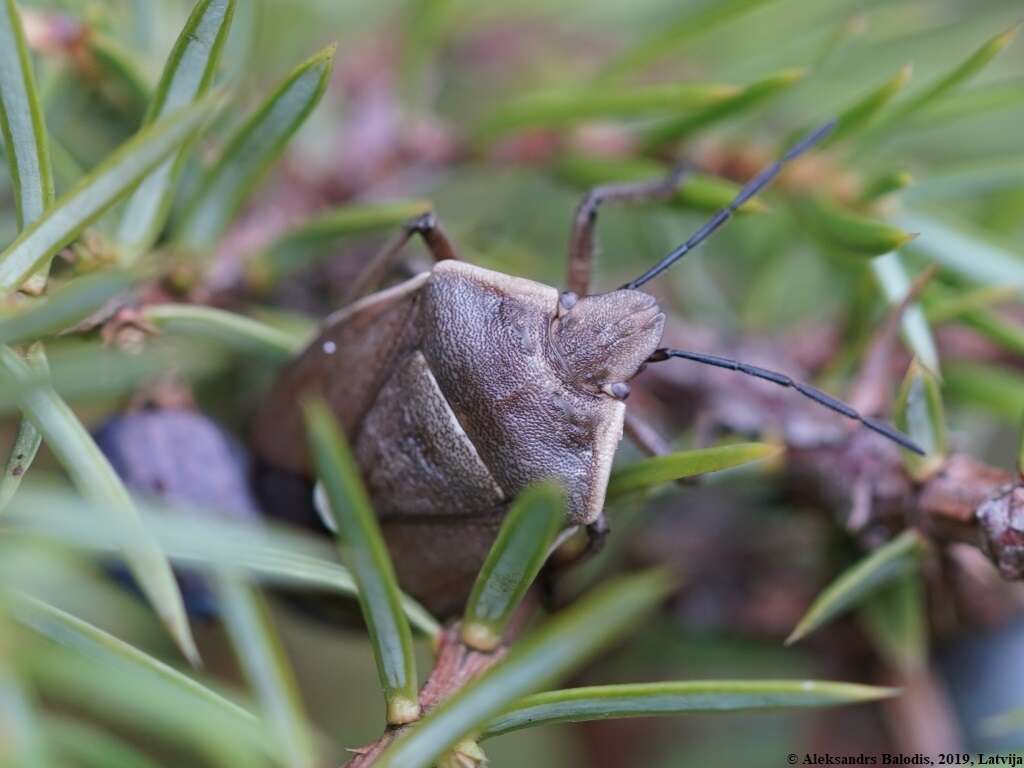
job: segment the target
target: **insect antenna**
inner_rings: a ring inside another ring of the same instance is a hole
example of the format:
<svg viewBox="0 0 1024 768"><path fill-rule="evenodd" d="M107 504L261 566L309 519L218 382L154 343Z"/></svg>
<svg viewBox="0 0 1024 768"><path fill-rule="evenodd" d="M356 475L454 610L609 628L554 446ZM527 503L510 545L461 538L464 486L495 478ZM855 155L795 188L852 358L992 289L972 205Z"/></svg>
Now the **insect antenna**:
<svg viewBox="0 0 1024 768"><path fill-rule="evenodd" d="M911 451L920 455L925 455L923 449L901 432L885 422L863 415L844 402L812 386L793 379L787 375L720 356L669 348L659 348L649 357L648 362L661 362L674 357L734 371L774 383L783 387L791 388L813 401L848 418L859 422L869 429Z"/></svg>
<svg viewBox="0 0 1024 768"><path fill-rule="evenodd" d="M719 210L702 226L685 241L639 277L621 287L628 289L635 289L655 278L692 250L701 244L734 214L736 210L770 183L779 174L785 163L794 159L823 140L835 127L837 121L833 120L812 131L786 152L781 159L762 170L744 186L733 200L724 208Z"/></svg>

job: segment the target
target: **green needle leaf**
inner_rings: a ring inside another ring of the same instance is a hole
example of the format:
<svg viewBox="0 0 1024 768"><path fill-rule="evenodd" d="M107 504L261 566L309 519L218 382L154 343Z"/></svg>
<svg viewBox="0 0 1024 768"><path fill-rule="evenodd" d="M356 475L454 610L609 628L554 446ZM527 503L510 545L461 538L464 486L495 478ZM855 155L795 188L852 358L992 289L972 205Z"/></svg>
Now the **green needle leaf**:
<svg viewBox="0 0 1024 768"><path fill-rule="evenodd" d="M0 5L0 121L13 188L19 229L37 220L53 202L54 190L45 125L28 52L19 16L13 0L1 0Z"/></svg>
<svg viewBox="0 0 1024 768"><path fill-rule="evenodd" d="M659 570L618 579L597 590L557 615L527 637L515 644L504 659L450 698L439 704L392 743L374 764L379 768L427 768L462 738L479 730L514 702L577 669L624 634L630 631L670 593L674 586L671 577Z"/></svg>
<svg viewBox="0 0 1024 768"><path fill-rule="evenodd" d="M198 344L171 344L155 338L140 352L130 352L116 349L97 342L76 342L51 348L45 367L38 365L26 368L23 376L16 379L0 377L0 412L17 409L24 398L37 388L50 389L67 401L94 400L129 394L144 382L165 374L170 366L185 379L199 379L223 364Z"/></svg>
<svg viewBox="0 0 1024 768"><path fill-rule="evenodd" d="M607 494L609 501L634 492L645 490L680 479L728 469L775 456L782 450L779 446L763 443L740 443L704 449L681 452L649 458L618 469L614 470L609 481Z"/></svg>
<svg viewBox="0 0 1024 768"><path fill-rule="evenodd" d="M133 274L121 271L106 271L76 278L45 298L35 302L24 310L8 317L0 318L0 344L15 345L39 340L70 328L102 308L107 302L127 290L137 277Z"/></svg>
<svg viewBox="0 0 1024 768"><path fill-rule="evenodd" d="M674 51L683 50L688 42L734 19L760 8L773 0L720 0L708 4L696 13L688 11L676 20L668 23L651 36L642 40L617 57L607 68L603 74L604 79L617 79L642 69Z"/></svg>
<svg viewBox="0 0 1024 768"><path fill-rule="evenodd" d="M896 689L827 681L758 680L754 681L702 680L586 687L546 692L525 697L489 723L482 736L486 738L525 728L555 723L688 714L767 711L855 704L892 697L899 693Z"/></svg>
<svg viewBox="0 0 1024 768"><path fill-rule="evenodd" d="M896 223L920 234L910 246L911 250L974 282L984 285L994 285L1024 289L1024 258L1021 254L999 246L963 227L950 223L948 218L941 220L915 211L895 217Z"/></svg>
<svg viewBox="0 0 1024 768"><path fill-rule="evenodd" d="M9 172L14 192L17 223L19 232L39 219L54 201L54 183L46 127L19 15L13 0L0 0L0 131L3 137ZM28 293L39 294L44 290L49 266L46 262L25 286Z"/></svg>
<svg viewBox="0 0 1024 768"><path fill-rule="evenodd" d="M14 195L17 221L19 231L37 220L54 201L54 186L46 128L20 19L13 0L0 0L0 126ZM29 420L22 418L0 484L0 512L16 492L27 470L34 460L42 441L39 431ZM49 266L47 262L26 285L27 293L40 293L44 290ZM45 352L41 346L30 349L25 355L33 367L45 366Z"/></svg>
<svg viewBox="0 0 1024 768"><path fill-rule="evenodd" d="M52 764L37 718L35 702L31 700L29 693L8 666L7 659L1 659L0 664L0 719L5 735L3 749L4 765L10 768L35 768Z"/></svg>
<svg viewBox="0 0 1024 768"><path fill-rule="evenodd" d="M26 473L28 468L34 460L42 442L42 437L39 431L29 419L22 418L18 424L18 428L3 475L0 479L0 514L4 511L11 500L17 492Z"/></svg>
<svg viewBox="0 0 1024 768"><path fill-rule="evenodd" d="M917 565L925 549L925 542L915 530L907 530L845 571L820 593L786 641L787 645L794 643L816 630L832 619L859 604L879 587L913 570Z"/></svg>
<svg viewBox="0 0 1024 768"><path fill-rule="evenodd" d="M1000 153L996 159L970 160L936 167L923 178L914 180L914 184L907 191L904 198L908 205L922 207L938 201L961 201L967 197L976 196L1018 188L1020 179L1024 173L1024 157L1008 157Z"/></svg>
<svg viewBox="0 0 1024 768"><path fill-rule="evenodd" d="M1024 375L1002 366L962 362L947 365L943 375L943 380L947 394L954 400L1005 419L1009 423L1014 423L1024 411Z"/></svg>
<svg viewBox="0 0 1024 768"><path fill-rule="evenodd" d="M806 73L805 69L795 68L780 72L743 88L733 96L709 107L699 110L694 114L664 122L645 131L642 137L642 143L646 151L651 152L684 138L719 121L750 110L764 102L773 98L798 83Z"/></svg>
<svg viewBox="0 0 1024 768"><path fill-rule="evenodd" d="M960 323L975 330L980 334L1007 351L1018 354L1024 354L1024 326L997 313L978 309L970 309L962 312L959 318Z"/></svg>
<svg viewBox="0 0 1024 768"><path fill-rule="evenodd" d="M147 306L142 313L142 319L165 332L215 341L237 350L259 357L275 364L284 363L293 357L302 347L306 340L260 322L238 314L206 306L168 303Z"/></svg>
<svg viewBox="0 0 1024 768"><path fill-rule="evenodd" d="M37 221L23 232L0 256L0 291L10 292L18 288L29 276L62 248L70 243L82 230L122 197L161 161L191 137L202 125L217 103L214 97L208 97L201 102L143 129L111 155L58 201Z"/></svg>
<svg viewBox="0 0 1024 768"><path fill-rule="evenodd" d="M878 114L909 82L913 68L908 64L878 88L872 91L845 110L838 117L836 127L820 146L824 147L862 131Z"/></svg>
<svg viewBox="0 0 1024 768"><path fill-rule="evenodd" d="M1024 103L1024 81L1020 78L1007 78L951 93L925 107L910 120L907 130L933 128L938 125L950 125L957 121L981 117L990 113L1012 110Z"/></svg>
<svg viewBox="0 0 1024 768"><path fill-rule="evenodd" d="M496 539L478 575L468 601L462 627L462 638L466 644L479 650L490 651L499 645L506 625L545 561L556 536L565 523L565 495L559 487L551 484L540 484L526 489L515 500L505 517Z"/></svg>
<svg viewBox="0 0 1024 768"><path fill-rule="evenodd" d="M954 69L918 94L896 106L884 122L877 127L879 132L887 130L955 88L979 72L1004 48L1012 41L1020 27L1019 23L987 41L970 56Z"/></svg>
<svg viewBox="0 0 1024 768"><path fill-rule="evenodd" d="M940 363L938 350L931 327L919 303L915 301L906 308L901 319L901 332L904 339L916 357L931 370L938 375ZM870 263L871 270L888 303L894 307L901 304L911 289L912 282L905 268L901 254L894 251L874 259Z"/></svg>
<svg viewBox="0 0 1024 768"><path fill-rule="evenodd" d="M400 31L402 43L398 52L399 62L400 101L417 110L423 109L430 99L429 88L424 88L424 83L437 67L437 59L443 55L448 40L457 29L457 25L462 16L460 5L453 0L407 0L401 4Z"/></svg>
<svg viewBox="0 0 1024 768"><path fill-rule="evenodd" d="M858 616L884 660L894 666L908 672L923 670L927 659L928 643L928 625L924 591L919 573L907 573L865 599Z"/></svg>
<svg viewBox="0 0 1024 768"><path fill-rule="evenodd" d="M527 128L560 128L587 120L617 118L621 119L685 113L710 107L736 96L742 89L733 85L702 83L676 83L616 88L597 86L530 93L503 104L482 120L475 130L476 142L487 143L508 133Z"/></svg>
<svg viewBox="0 0 1024 768"><path fill-rule="evenodd" d="M259 183L283 151L287 143L319 102L328 84L336 48L330 45L297 67L234 134L216 164L208 171L185 213L178 235L181 242L193 251L205 251L214 245L236 213L257 188Z"/></svg>
<svg viewBox="0 0 1024 768"><path fill-rule="evenodd" d="M380 680L385 692L388 724L395 725L411 722L419 717L418 688L410 627L401 608L400 593L392 564L369 499L363 487L356 464L329 408L321 401L313 401L305 406L307 434L319 477L329 502L329 512L333 518L343 559L354 575L359 587L359 600L373 645Z"/></svg>
<svg viewBox="0 0 1024 768"><path fill-rule="evenodd" d="M46 740L56 754L83 768L160 768L157 763L121 739L99 726L52 714L46 716L42 724Z"/></svg>
<svg viewBox="0 0 1024 768"><path fill-rule="evenodd" d="M136 508L125 487L88 432L69 407L50 386L41 383L19 391L20 406L27 417L31 419L50 449L84 495L104 507L106 515L118 520L126 535L123 539L125 559L142 592L146 595L182 652L193 664L198 663L198 655L185 612L182 597L166 557L143 525ZM18 383L32 378L32 373L27 363L7 347L0 346L0 377Z"/></svg>
<svg viewBox="0 0 1024 768"><path fill-rule="evenodd" d="M936 376L915 358L911 364L901 386L894 409L896 426L924 449L927 455L922 456L903 449L904 460L911 475L917 479L923 480L941 468L948 450L948 443L944 409L938 380Z"/></svg>
<svg viewBox="0 0 1024 768"><path fill-rule="evenodd" d="M30 681L48 700L61 703L105 722L125 723L133 733L145 734L149 743L156 741L170 746L178 753L184 750L200 753L204 758L183 760L184 764L216 765L224 768L267 765L266 758L273 749L263 727L254 720L240 718L144 667L136 666L114 658L99 659L50 644L40 644L27 652L21 666Z"/></svg>
<svg viewBox="0 0 1024 768"><path fill-rule="evenodd" d="M151 86L148 78L143 72L133 53L119 42L101 33L88 35L85 42L94 72L82 71L79 78L82 83L94 82L96 92L127 120L138 121L151 97Z"/></svg>
<svg viewBox="0 0 1024 768"><path fill-rule="evenodd" d="M244 721L255 723L256 719L251 713L204 685L158 659L94 625L30 595L14 591L2 593L5 606L14 620L61 645L81 651L94 659L117 660L162 678L169 684L212 705L226 715Z"/></svg>
<svg viewBox="0 0 1024 768"><path fill-rule="evenodd" d="M249 282L260 289L272 286L284 275L309 264L319 257L337 252L337 246L347 238L367 233L393 230L403 223L429 211L431 207L430 202L418 200L377 203L353 204L321 213L286 232L248 266Z"/></svg>
<svg viewBox="0 0 1024 768"><path fill-rule="evenodd" d="M216 574L225 569L235 570L261 582L285 587L318 590L355 597L358 589L349 571L336 562L338 549L319 537L294 530L225 522L214 511L177 506L166 507L140 501L136 504L146 516L146 525L168 556L190 568ZM19 530L86 551L105 554L115 551L122 526L103 515L104 507L65 490L27 487L18 495L4 521L16 525ZM402 594L402 607L412 625L430 637L436 637L441 630L437 622L421 605Z"/></svg>
<svg viewBox="0 0 1024 768"><path fill-rule="evenodd" d="M933 285L928 292L926 310L927 319L933 324L937 324L955 321L970 322L970 318L977 313L985 312L999 304L1014 300L1021 291L1011 286L987 286L955 292L943 289L939 286Z"/></svg>
<svg viewBox="0 0 1024 768"><path fill-rule="evenodd" d="M699 173L695 173L688 176L679 187L669 204L676 207L705 212L712 212L724 208L735 199L741 188L739 185L720 177ZM767 208L759 197L753 197L742 204L737 210L738 215L764 212Z"/></svg>
<svg viewBox="0 0 1024 768"><path fill-rule="evenodd" d="M42 434L30 419L22 417L19 422L14 442L11 447L3 475L0 479L0 514L4 511L11 500L17 492L28 469L34 461L42 442ZM45 375L47 367L45 352L42 344L34 344L22 353L28 367L41 375Z"/></svg>
<svg viewBox="0 0 1024 768"><path fill-rule="evenodd" d="M202 0L195 7L178 38L165 65L160 81L149 105L144 124L149 124L191 103L206 92L216 72L224 42L231 24L235 5L234 0ZM152 246L166 222L186 153L182 148L174 158L167 160L142 182L127 202L116 239L121 249L121 263L129 264Z"/></svg>
<svg viewBox="0 0 1024 768"><path fill-rule="evenodd" d="M880 174L869 181L865 186L860 198L862 203L870 203L888 195L906 188L914 181L912 175L906 171L892 171Z"/></svg>
<svg viewBox="0 0 1024 768"><path fill-rule="evenodd" d="M896 250L912 240L916 236L890 224L862 215L824 198L813 197L794 201L796 209L812 231L826 242L849 252L869 256L879 256Z"/></svg>
<svg viewBox="0 0 1024 768"><path fill-rule="evenodd" d="M1022 426L1018 440L1017 463L1017 471L1019 476L1024 480L1024 423Z"/></svg>
<svg viewBox="0 0 1024 768"><path fill-rule="evenodd" d="M1013 708L981 720L982 733L991 736L1011 736L1016 739L1016 734L1024 725L1024 708Z"/></svg>
<svg viewBox="0 0 1024 768"><path fill-rule="evenodd" d="M261 704L262 710L280 748L282 763L295 768L312 768L317 765L315 750L292 671L264 603L252 588L230 575L225 575L219 581L223 618L242 667Z"/></svg>

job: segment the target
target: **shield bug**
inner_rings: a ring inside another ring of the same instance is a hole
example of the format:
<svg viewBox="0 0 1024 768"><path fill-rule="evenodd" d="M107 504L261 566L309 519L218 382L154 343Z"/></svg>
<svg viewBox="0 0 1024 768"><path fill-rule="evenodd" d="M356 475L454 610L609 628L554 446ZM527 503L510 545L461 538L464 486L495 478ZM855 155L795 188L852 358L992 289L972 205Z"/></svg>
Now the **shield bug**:
<svg viewBox="0 0 1024 768"><path fill-rule="evenodd" d="M832 123L819 127L745 185L735 199L653 267L615 291L589 293L597 210L603 202L668 197L682 180L681 168L662 181L596 187L580 204L572 228L566 291L462 262L432 213L412 221L372 262L354 289L354 301L327 319L321 333L281 375L256 415L252 440L257 460L256 489L268 512L317 524L312 502L313 476L307 451L300 402L315 394L327 401L349 437L404 588L441 616L460 609L511 499L533 481L554 477L566 488L569 523L586 527L595 543L608 531L602 509L612 461L623 431L631 379L646 365L676 358L732 369L794 390L914 451L919 449L889 425L864 417L837 399L785 375L721 357L660 347L664 317L653 297L639 290L720 228L740 206L776 178L784 163L807 151L830 132ZM368 294L413 235L422 237L436 262L431 270L385 290Z"/></svg>

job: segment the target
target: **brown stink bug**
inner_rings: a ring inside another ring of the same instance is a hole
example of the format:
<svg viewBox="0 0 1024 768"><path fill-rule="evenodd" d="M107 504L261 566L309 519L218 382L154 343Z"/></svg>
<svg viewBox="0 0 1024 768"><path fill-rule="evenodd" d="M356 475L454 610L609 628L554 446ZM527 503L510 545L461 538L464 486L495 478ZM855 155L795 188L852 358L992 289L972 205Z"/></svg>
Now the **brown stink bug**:
<svg viewBox="0 0 1024 768"><path fill-rule="evenodd" d="M439 615L452 614L462 605L511 500L528 484L554 476L566 488L569 523L586 527L595 542L607 531L603 510L608 477L624 425L630 381L644 365L676 357L731 369L791 388L911 449L918 450L905 436L816 389L784 375L720 357L660 347L664 317L652 296L638 290L707 238L779 173L782 166L827 136L832 123L814 131L748 183L733 201L654 267L616 291L589 294L597 207L604 201L668 196L680 182L681 170L658 182L602 186L592 191L580 205L572 228L567 291L461 262L432 213L411 222L368 268L354 290L356 300L327 319L322 332L279 378L257 414L253 431L257 491L268 513L316 521L312 505L313 475L306 446L300 402L307 395L325 398L348 435L380 520L402 586ZM432 269L398 285L366 296L413 234L423 237L436 262Z"/></svg>

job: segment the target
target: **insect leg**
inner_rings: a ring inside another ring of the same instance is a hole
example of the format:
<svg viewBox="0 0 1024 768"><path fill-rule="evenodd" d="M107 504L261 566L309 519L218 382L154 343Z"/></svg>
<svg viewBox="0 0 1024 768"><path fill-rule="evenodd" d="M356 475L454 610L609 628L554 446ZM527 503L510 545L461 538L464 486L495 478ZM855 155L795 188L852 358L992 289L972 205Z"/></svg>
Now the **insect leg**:
<svg viewBox="0 0 1024 768"><path fill-rule="evenodd" d="M924 456L924 451L908 437L883 421L863 415L844 402L810 385L795 380L787 375L720 356L667 348L655 350L648 362L660 362L672 358L684 359L703 364L735 371L776 384L783 387L791 388L813 401L852 420L858 421L866 427L909 450Z"/></svg>
<svg viewBox="0 0 1024 768"><path fill-rule="evenodd" d="M596 246L595 233L598 207L606 201L625 202L665 199L671 196L683 179L687 169L680 163L666 177L641 182L609 184L596 187L589 191L578 206L574 219L570 238L568 270L566 284L568 290L580 296L588 294Z"/></svg>
<svg viewBox="0 0 1024 768"><path fill-rule="evenodd" d="M624 432L637 447L645 454L652 457L666 455L671 451L668 444L655 429L651 424L631 410L627 409L624 422Z"/></svg>
<svg viewBox="0 0 1024 768"><path fill-rule="evenodd" d="M344 303L348 304L374 291L383 280L406 244L415 235L420 236L435 261L458 259L456 250L433 212L427 212L403 225L401 231L393 237L369 263L352 284Z"/></svg>
<svg viewBox="0 0 1024 768"><path fill-rule="evenodd" d="M597 518L586 526L587 542L579 558L581 561L600 552L603 548L611 532L611 528L604 510L603 509Z"/></svg>
<svg viewBox="0 0 1024 768"><path fill-rule="evenodd" d="M586 538L583 542L577 535L578 529L574 527L568 530L569 534L561 544L555 547L550 557L542 569L537 580L541 602L547 610L555 610L559 609L558 585L564 572L570 568L602 550L610 533L610 526L603 510L594 521L584 526Z"/></svg>

